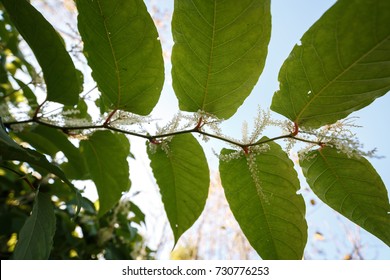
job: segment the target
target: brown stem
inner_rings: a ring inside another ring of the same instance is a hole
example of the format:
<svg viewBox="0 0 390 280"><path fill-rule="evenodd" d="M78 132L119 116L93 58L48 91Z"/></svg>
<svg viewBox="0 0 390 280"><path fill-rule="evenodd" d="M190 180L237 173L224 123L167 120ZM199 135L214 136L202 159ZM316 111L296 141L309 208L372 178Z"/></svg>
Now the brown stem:
<svg viewBox="0 0 390 280"><path fill-rule="evenodd" d="M109 126L108 125L110 121L110 120L117 111L117 109L114 110L109 114L107 118L103 124L103 127Z"/></svg>
<svg viewBox="0 0 390 280"><path fill-rule="evenodd" d="M225 138L221 136L209 133L201 130L199 126L200 120L194 128L190 129L173 132L164 134L156 135L142 134L130 131L120 129L109 125L109 120L113 115L116 111L113 111L102 125L71 126L61 126L53 124L48 123L41 120L37 117L27 120L21 121L17 121L4 123L5 126L9 127L14 124L31 123L36 123L60 130L67 134L72 130L102 129L106 129L125 134L143 138L147 139L153 143L157 144L161 143L156 139L164 138L177 135L191 133L197 133L203 135L226 142L242 148L246 154L249 152L248 147L266 144L266 143L282 139L290 138L298 141L303 142L314 144L324 147L325 143L316 141L308 140L303 138L297 137L294 135L297 129L296 125L294 131L290 134L278 136L276 137L258 141L254 143L245 144L241 143Z"/></svg>
<svg viewBox="0 0 390 280"><path fill-rule="evenodd" d="M41 104L37 106L36 110L34 112L32 119L34 120L38 120L38 116L39 112L42 107L46 102L48 100L44 100Z"/></svg>

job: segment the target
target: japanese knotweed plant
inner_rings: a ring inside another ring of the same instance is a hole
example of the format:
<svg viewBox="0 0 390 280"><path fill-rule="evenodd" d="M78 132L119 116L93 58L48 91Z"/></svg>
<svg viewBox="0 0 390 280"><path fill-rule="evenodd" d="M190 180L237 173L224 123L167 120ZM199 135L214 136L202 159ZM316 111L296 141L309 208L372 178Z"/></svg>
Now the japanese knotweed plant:
<svg viewBox="0 0 390 280"><path fill-rule="evenodd" d="M43 79L7 39L7 28L2 28L2 62L20 57L20 69L31 81L23 82L16 73L2 68L1 116L3 120L0 139L1 161L23 161L39 173L41 169L56 175L73 188L72 180L92 180L98 190L100 207L99 215L111 211L131 185L127 157L131 156L128 135L147 139L146 148L176 243L182 234L193 225L203 210L208 195L209 181L209 168L204 152L194 134L199 134L205 142L212 137L229 145L218 153L221 182L231 209L248 240L263 259L302 259L307 239L304 198L299 194L300 184L293 162L288 155L294 145L300 143L306 145L299 153L299 164L310 187L322 201L390 246L390 209L386 187L366 157L373 155L373 151L363 152L358 140L349 129L352 124L348 115L366 106L390 90L390 0L339 0L310 27L282 65L279 74L280 89L273 96L271 110L284 116L286 120L274 120L269 110L260 110L250 134L244 122L242 139L233 139L222 132L220 124L233 116L255 86L264 67L271 31L270 0L200 1L175 0L172 22L172 84L181 110L170 123L162 126L150 114L159 99L165 77L163 55L156 27L142 0L77 0L78 26L86 58L99 94L94 104L100 109L100 117L90 116L86 99L89 92L82 93L82 75L76 69L57 32L36 9L25 0L1 0L3 17L10 17L9 25L15 27L32 50L43 73ZM29 252L25 257L47 258L55 223L51 223L46 230L28 232L23 230L15 251ZM26 234L48 236L44 239L33 236L45 251L41 255L26 240ZM31 219L43 219L41 199L37 199ZM267 126L281 127L281 135L268 138L264 133ZM46 98L38 103L34 89L44 89ZM55 102L65 106L53 113L51 104ZM32 149L23 148L14 142L27 142ZM55 154L62 152L64 160L56 163ZM51 211L46 198L44 211ZM156 131L150 128L150 123L156 123ZM16 92L21 98L13 98Z"/></svg>

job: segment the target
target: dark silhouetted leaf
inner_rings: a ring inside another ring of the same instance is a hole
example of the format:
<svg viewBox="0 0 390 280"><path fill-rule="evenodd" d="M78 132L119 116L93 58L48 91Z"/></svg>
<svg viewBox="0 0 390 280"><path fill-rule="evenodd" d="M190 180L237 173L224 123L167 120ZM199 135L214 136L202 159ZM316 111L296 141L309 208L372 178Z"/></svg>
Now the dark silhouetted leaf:
<svg viewBox="0 0 390 280"><path fill-rule="evenodd" d="M36 151L29 149L23 148L20 146L10 138L4 129L3 125L0 117L0 161L5 160L15 160L30 163L33 167L36 166L42 168L49 172L54 174L57 176L70 186L73 186L71 182L67 179L63 171L56 166L50 163L43 154L41 154Z"/></svg>
<svg viewBox="0 0 390 280"><path fill-rule="evenodd" d="M52 203L49 195L45 193L37 192L31 216L27 219L20 232L17 244L13 256L14 259L25 260L41 260L48 259L52 248L54 235L56 228L56 220Z"/></svg>
<svg viewBox="0 0 390 280"><path fill-rule="evenodd" d="M10 16L13 23L31 48L42 69L47 89L47 100L56 102L67 105L73 105L77 103L81 87L79 78L73 63L66 49L60 36L46 19L32 6L25 0L1 0Z"/></svg>

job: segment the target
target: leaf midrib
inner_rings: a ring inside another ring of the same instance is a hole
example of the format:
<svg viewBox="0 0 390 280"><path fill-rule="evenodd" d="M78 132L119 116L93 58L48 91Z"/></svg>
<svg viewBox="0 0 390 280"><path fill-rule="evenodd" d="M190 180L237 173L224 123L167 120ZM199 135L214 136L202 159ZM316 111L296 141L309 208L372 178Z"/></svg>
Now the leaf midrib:
<svg viewBox="0 0 390 280"><path fill-rule="evenodd" d="M296 117L294 121L295 122L299 124L300 124L299 120L309 106L329 87L334 84L337 80L345 74L352 68L357 65L357 63L361 61L374 51L381 45L386 41L390 39L390 34L374 46L368 51L345 69L335 77L327 83L327 85L321 89L318 93L314 93L313 96L300 111L300 112ZM309 80L306 74L305 74L307 78L308 82ZM304 69L305 73L307 72ZM302 65L304 65L303 62Z"/></svg>
<svg viewBox="0 0 390 280"><path fill-rule="evenodd" d="M214 11L213 18L212 33L210 51L209 61L208 65L206 82L205 87L204 95L201 108L203 112L205 109L206 104L206 100L208 96L208 88L210 79L213 60L214 51L214 47L216 30L216 22L217 4L217 0L215 0L214 3Z"/></svg>
<svg viewBox="0 0 390 280"><path fill-rule="evenodd" d="M107 21L107 17L105 16L101 7L100 0L97 0L97 2L99 9L100 14L103 19L103 23L111 52L113 59L115 69L115 73L117 82L117 100L116 109L118 108L121 100L121 81L119 68L116 54L114 49L113 46L109 30L108 29Z"/></svg>
<svg viewBox="0 0 390 280"><path fill-rule="evenodd" d="M179 232L179 221L178 216L179 218L178 212L179 214L178 198L177 200L178 196L177 181L178 180L176 175L175 174L175 167L174 160L171 154L169 154L168 153L167 157L170 164L172 174L174 183L173 185L175 197L174 205L175 211L175 221L176 221L174 226L175 228L175 233L177 234L174 234L175 238L176 239L176 236ZM173 152L171 151L169 151L169 153ZM175 239L175 244L177 241L177 239L176 241ZM164 153L165 155L165 151L163 151Z"/></svg>
<svg viewBox="0 0 390 280"><path fill-rule="evenodd" d="M256 183L253 178L251 173L252 171L248 168L249 174L255 190L256 192L256 200L258 200L267 226L266 228L269 233L270 239L273 245L274 250L273 250L276 254L276 256L279 256L279 251L278 253L277 247L275 243L273 232L271 229L269 221L268 213L266 212L263 204L265 201L263 197L259 194L256 185ZM248 167L248 157L246 158L245 158L247 162L246 163L246 167ZM256 168L258 173L262 172ZM255 164L257 165L257 160L255 160ZM262 183L261 180L260 183L261 184Z"/></svg>

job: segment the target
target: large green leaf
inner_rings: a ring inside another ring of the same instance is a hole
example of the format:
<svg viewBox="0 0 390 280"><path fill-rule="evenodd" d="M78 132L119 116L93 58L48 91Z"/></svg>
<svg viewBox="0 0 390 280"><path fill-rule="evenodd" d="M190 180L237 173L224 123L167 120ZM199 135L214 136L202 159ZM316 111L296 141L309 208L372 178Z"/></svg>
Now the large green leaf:
<svg viewBox="0 0 390 280"><path fill-rule="evenodd" d="M90 66L93 70L92 74L97 83L106 104L113 109L120 109L142 115L149 114L159 99L164 79L164 68L161 45L159 41L156 28L142 0L77 0L77 7L79 12L78 21L78 27L84 43L84 50Z"/></svg>
<svg viewBox="0 0 390 280"><path fill-rule="evenodd" d="M339 0L305 33L301 40L301 45L296 45L282 67L279 74L280 88L274 95L271 109L287 117L299 125L314 128L333 123L340 119L345 118L351 113L368 105L390 90L390 0Z"/></svg>
<svg viewBox="0 0 390 280"><path fill-rule="evenodd" d="M160 190L166 213L172 229L176 243L182 234L193 225L203 211L208 194L209 184L209 171L206 159L202 148L195 138L190 134L176 135L169 143L169 148L160 145L156 147L156 151L148 148L148 154L151 161L150 164Z"/></svg>
<svg viewBox="0 0 390 280"><path fill-rule="evenodd" d="M385 185L376 171L366 159L362 157L357 158L355 157L350 158L345 154L338 151L334 148L327 147L311 152L300 160L301 167L309 185L315 194L325 203L349 219L376 236L390 246L390 208L387 191Z"/></svg>
<svg viewBox="0 0 390 280"><path fill-rule="evenodd" d="M172 70L173 86L179 101L180 109L193 112L201 110L211 113L221 118L228 118L232 116L250 93L257 81L263 69L267 52L267 47L270 39L271 27L270 0L245 0L237 1L233 0L223 1L214 0L206 1L196 0L192 1L182 0L175 0L175 4L172 25L173 36L175 44L172 51Z"/></svg>
<svg viewBox="0 0 390 280"><path fill-rule="evenodd" d="M63 43L62 39L49 22L32 6L25 0L1 0L10 16L12 21L20 33L29 45L33 52L42 69L47 89L47 100L61 103L67 105L72 105L77 103L79 93L81 88L79 79L74 65Z"/></svg>
<svg viewBox="0 0 390 280"><path fill-rule="evenodd" d="M42 168L56 175L57 176L70 186L73 186L71 182L67 178L61 169L54 165L49 162L44 155L37 152L33 150L24 148L20 146L10 138L4 129L2 122L0 117L0 162L3 160L15 160L28 163L34 167L34 166Z"/></svg>
<svg viewBox="0 0 390 280"><path fill-rule="evenodd" d="M97 131L87 140L80 141L80 149L90 174L89 174L96 186L98 192L100 208L99 209L99 215L101 216L109 210L118 202L122 195L122 193L128 191L130 187L129 170L127 159L130 152L130 145L128 139L122 134L111 133L110 131Z"/></svg>
<svg viewBox="0 0 390 280"><path fill-rule="evenodd" d="M41 192L37 192L31 216L28 218L20 231L18 241L13 256L14 259L24 260L41 259L48 259L52 248L54 235L56 228L56 220L53 206L51 200L50 195Z"/></svg>
<svg viewBox="0 0 390 280"><path fill-rule="evenodd" d="M220 176L227 200L236 219L245 235L252 246L263 259L302 259L307 239L307 226L305 218L305 205L302 196L296 194L300 187L297 175L292 162L278 144L271 142L269 151L230 159L224 159L220 161ZM221 155L226 157L235 151L223 149Z"/></svg>

